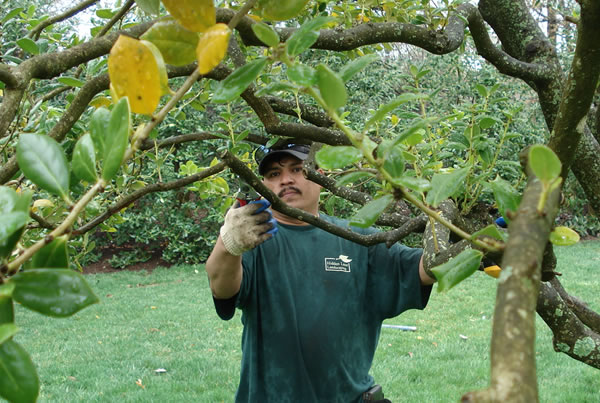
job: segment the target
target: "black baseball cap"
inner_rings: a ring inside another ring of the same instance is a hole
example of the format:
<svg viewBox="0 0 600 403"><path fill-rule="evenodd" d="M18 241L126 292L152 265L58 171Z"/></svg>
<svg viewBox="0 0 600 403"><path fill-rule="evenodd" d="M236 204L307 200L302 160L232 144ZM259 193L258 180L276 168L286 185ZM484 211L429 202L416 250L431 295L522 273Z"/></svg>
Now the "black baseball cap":
<svg viewBox="0 0 600 403"><path fill-rule="evenodd" d="M261 159L260 159L258 171L260 175L264 175L269 163L278 155L280 159L283 154L291 155L303 161L307 159L310 149L308 145L300 144L288 144L286 146L274 149L267 149L263 148L262 150L264 153Z"/></svg>

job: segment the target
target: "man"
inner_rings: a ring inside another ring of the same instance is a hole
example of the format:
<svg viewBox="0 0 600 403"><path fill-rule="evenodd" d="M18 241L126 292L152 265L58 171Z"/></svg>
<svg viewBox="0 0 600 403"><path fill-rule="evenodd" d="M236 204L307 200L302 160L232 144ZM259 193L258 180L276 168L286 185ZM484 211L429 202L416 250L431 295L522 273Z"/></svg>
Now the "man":
<svg viewBox="0 0 600 403"><path fill-rule="evenodd" d="M240 384L236 396L238 402L356 402L381 400L383 395L373 398L367 392L372 389L374 381L369 372L379 337L382 320L396 316L408 309L424 309L434 281L423 269L420 249L413 249L397 244L389 249L383 244L365 247L331 234L297 219L268 209L267 201L229 209L215 246L205 265L217 311L221 318L230 320L236 307L242 310L243 334L242 346L243 352ZM308 146L292 145L286 148L268 152L259 164L259 172L263 177L263 183L289 205L341 226L347 226L347 222L318 213L320 186L306 179L303 174L303 162L308 156ZM353 228L357 232L370 233L375 230Z"/></svg>

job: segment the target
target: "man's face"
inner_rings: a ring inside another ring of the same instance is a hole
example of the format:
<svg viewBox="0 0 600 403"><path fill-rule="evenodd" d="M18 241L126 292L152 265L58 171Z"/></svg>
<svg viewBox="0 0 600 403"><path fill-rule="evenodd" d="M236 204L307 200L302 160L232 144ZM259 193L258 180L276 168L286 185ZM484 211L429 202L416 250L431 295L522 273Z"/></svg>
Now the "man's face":
<svg viewBox="0 0 600 403"><path fill-rule="evenodd" d="M281 160L270 162L264 173L263 182L266 186L290 206L304 210L314 215L318 215L318 207L320 192L320 185L306 179L303 174L303 161L295 157L286 155Z"/></svg>

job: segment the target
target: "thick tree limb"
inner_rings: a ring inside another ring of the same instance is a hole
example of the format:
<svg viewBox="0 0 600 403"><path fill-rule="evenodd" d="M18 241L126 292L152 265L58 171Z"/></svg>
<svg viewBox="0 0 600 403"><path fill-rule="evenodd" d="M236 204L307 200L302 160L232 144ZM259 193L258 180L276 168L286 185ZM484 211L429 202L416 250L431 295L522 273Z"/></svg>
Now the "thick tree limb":
<svg viewBox="0 0 600 403"><path fill-rule="evenodd" d="M564 88L561 102L550 140L549 145L559 157L562 163L561 177L566 178L575 155L575 151L586 126L586 118L590 108L600 73L600 31L596 25L600 19L600 2L582 2L581 16L578 26L578 33L575 52L566 84Z"/></svg>
<svg viewBox="0 0 600 403"><path fill-rule="evenodd" d="M0 81L4 83L9 89L17 87L19 85L19 81L15 74L14 67L4 64L0 64Z"/></svg>
<svg viewBox="0 0 600 403"><path fill-rule="evenodd" d="M23 98L25 91L24 87L15 87L11 88L5 88L0 107L0 138L6 137L8 134L10 126L18 112L21 101ZM4 182L0 180L0 184Z"/></svg>
<svg viewBox="0 0 600 403"><path fill-rule="evenodd" d="M581 322L596 333L600 334L600 315L596 312L590 309L588 305L583 301L573 296L569 295L557 278L554 278L550 283L570 310L578 317ZM600 362L596 365L600 366Z"/></svg>
<svg viewBox="0 0 600 403"><path fill-rule="evenodd" d="M427 223L423 237L424 254L423 257L423 265L426 272L431 278L437 278L430 269L437 266L436 257L446 251L450 244L450 231L447 227L442 225L438 222L430 218ZM454 202L448 200L441 203L439 207L439 213L441 217L450 222L454 222L459 214L458 210Z"/></svg>
<svg viewBox="0 0 600 403"><path fill-rule="evenodd" d="M541 276L541 266L545 249L558 207L559 192L554 190L545 202L543 211L538 211L537 207L542 191L542 183L529 173L530 178L524 193L517 215L513 218L509 227L509 237L501 264L503 269L498 285L492 334L491 353L491 386L487 389L466 394L462 400L468 402L491 401L531 402L538 401L535 359L535 317L537 297L539 292Z"/></svg>
<svg viewBox="0 0 600 403"><path fill-rule="evenodd" d="M271 96L266 96L264 97L275 112L285 114L294 117L298 117L297 108L300 108L300 115L301 119L320 127L332 128L335 124L331 118L319 108L301 103L297 104L293 101Z"/></svg>
<svg viewBox="0 0 600 403"><path fill-rule="evenodd" d="M593 367L600 369L600 335L589 328L581 321L560 296L556 289L550 283L543 283L541 288L537 306L537 312L547 324L553 333L553 344L556 351L564 353L579 361L583 362Z"/></svg>

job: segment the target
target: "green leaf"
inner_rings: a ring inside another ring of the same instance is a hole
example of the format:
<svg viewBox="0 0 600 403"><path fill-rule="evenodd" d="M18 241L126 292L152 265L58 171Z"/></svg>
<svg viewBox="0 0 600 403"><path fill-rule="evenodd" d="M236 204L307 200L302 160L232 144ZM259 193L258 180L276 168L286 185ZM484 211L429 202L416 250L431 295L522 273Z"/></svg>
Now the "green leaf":
<svg viewBox="0 0 600 403"><path fill-rule="evenodd" d="M257 96L262 96L270 94L273 94L284 91L288 91L294 93L300 89L296 85L286 82L277 81L269 84L266 86L259 89L255 94Z"/></svg>
<svg viewBox="0 0 600 403"><path fill-rule="evenodd" d="M135 0L136 4L145 12L148 14L155 15L159 16L160 6L160 0Z"/></svg>
<svg viewBox="0 0 600 403"><path fill-rule="evenodd" d="M12 235L19 230L26 224L29 219L29 215L25 213L18 211L14 211L12 212L3 214L0 218L0 243L4 242Z"/></svg>
<svg viewBox="0 0 600 403"><path fill-rule="evenodd" d="M6 22L20 14L23 10L24 9L20 7L12 10L7 14L4 16L0 22L2 24L6 23Z"/></svg>
<svg viewBox="0 0 600 403"><path fill-rule="evenodd" d="M486 87L480 84L476 84L475 87L476 89L483 98L487 98L488 96L488 91Z"/></svg>
<svg viewBox="0 0 600 403"><path fill-rule="evenodd" d="M388 194L381 197L370 202L362 207L350 220L350 224L358 227L365 228L372 226L389 205L394 199L393 195Z"/></svg>
<svg viewBox="0 0 600 403"><path fill-rule="evenodd" d="M405 93L398 97L392 101L378 108L378 109L373 115L365 124L363 132L366 132L369 127L382 120L386 115L394 110L404 103L419 99L425 98L428 96L421 94Z"/></svg>
<svg viewBox="0 0 600 403"><path fill-rule="evenodd" d="M69 269L31 269L19 273L10 279L16 284L13 293L13 299L27 308L45 315L55 317L67 317L90 305L99 301L81 274Z"/></svg>
<svg viewBox="0 0 600 403"><path fill-rule="evenodd" d="M68 199L69 183L70 174L66 157L64 152L58 143L53 139L45 135L25 133L20 136L17 148L17 159L19 166L27 178L41 188L53 194L60 196L64 199Z"/></svg>
<svg viewBox="0 0 600 403"><path fill-rule="evenodd" d="M39 391L39 379L34 365L29 355L19 344L12 340L9 340L4 343L0 344L0 396L9 401L22 403L35 402L37 399Z"/></svg>
<svg viewBox="0 0 600 403"><path fill-rule="evenodd" d="M430 190L432 187L431 183L427 180L423 178L407 176L402 177L394 179L394 184L399 185L418 192L422 193Z"/></svg>
<svg viewBox="0 0 600 403"><path fill-rule="evenodd" d="M14 208L17 203L18 197L16 191L11 188L4 186L0 186L0 214L4 214L7 213L12 212Z"/></svg>
<svg viewBox="0 0 600 403"><path fill-rule="evenodd" d="M3 323L5 324L0 324L0 345L8 340L14 336L18 331L18 330L17 326L13 323Z"/></svg>
<svg viewBox="0 0 600 403"><path fill-rule="evenodd" d="M38 55L40 52L40 50L37 44L32 40L28 38L22 38L16 41L16 42L19 47L25 51L34 55Z"/></svg>
<svg viewBox="0 0 600 403"><path fill-rule="evenodd" d="M473 240L483 236L490 237L502 241L507 241L507 234L504 232L499 230L497 225L491 224L476 232L472 234L471 239Z"/></svg>
<svg viewBox="0 0 600 403"><path fill-rule="evenodd" d="M32 192L25 192L18 194L11 188L0 186L0 260L9 256L20 239L24 231L24 226L28 219L29 207L31 200Z"/></svg>
<svg viewBox="0 0 600 403"><path fill-rule="evenodd" d="M88 182L93 183L97 180L95 151L93 141L90 134L86 133L78 140L73 151L72 166L73 171L78 178Z"/></svg>
<svg viewBox="0 0 600 403"><path fill-rule="evenodd" d="M16 203L14 206L13 211L19 211L25 213L29 216L29 212L32 198L34 192L29 190L25 190L18 194L17 193L18 198Z"/></svg>
<svg viewBox="0 0 600 403"><path fill-rule="evenodd" d="M69 259L67 245L68 238L65 235L57 238L42 248L33 256L31 268L52 268L65 269L69 267Z"/></svg>
<svg viewBox="0 0 600 403"><path fill-rule="evenodd" d="M550 242L555 245L564 246L569 246L577 243L581 239L577 232L567 227L563 226L559 226L554 228L554 230L550 234Z"/></svg>
<svg viewBox="0 0 600 403"><path fill-rule="evenodd" d="M501 123L498 119L491 117L486 116L479 120L479 124L480 128L485 130L486 129L491 127L497 123Z"/></svg>
<svg viewBox="0 0 600 403"><path fill-rule="evenodd" d="M510 223L510 214L506 212L516 212L520 204L521 196L508 182L499 177L497 177L494 181L490 183L494 196L497 205L503 218L505 219L507 223Z"/></svg>
<svg viewBox="0 0 600 403"><path fill-rule="evenodd" d="M60 77L59 79L58 77L58 82L69 86L78 88L82 87L86 83L85 82L72 77Z"/></svg>
<svg viewBox="0 0 600 403"><path fill-rule="evenodd" d="M306 22L297 30L291 36L286 43L287 52L289 56L294 57L300 54L311 47L317 40L319 36L319 29L334 19L330 17L320 16Z"/></svg>
<svg viewBox="0 0 600 403"><path fill-rule="evenodd" d="M14 284L9 282L4 284L5 285L0 286L0 324L10 323L14 323L14 312L12 296L12 292L14 288Z"/></svg>
<svg viewBox="0 0 600 403"><path fill-rule="evenodd" d="M111 112L107 131L105 138L102 177L104 180L109 181L117 174L123 159L128 143L128 139L131 128L129 103L126 96L120 99Z"/></svg>
<svg viewBox="0 0 600 403"><path fill-rule="evenodd" d="M371 63L379 59L378 54L368 54L353 60L342 67L339 74L343 81L346 82L350 80L353 76L364 68Z"/></svg>
<svg viewBox="0 0 600 403"><path fill-rule="evenodd" d="M217 103L222 103L229 102L240 96L243 91L255 80L259 73L263 70L269 59L262 57L246 64L235 71L228 76L222 81L218 83L215 89L212 100Z"/></svg>
<svg viewBox="0 0 600 403"><path fill-rule="evenodd" d="M403 156L403 151L401 147L395 146L393 140L384 140L377 149L378 159L383 160L383 169L393 178L400 178L403 174L405 170L405 160Z"/></svg>
<svg viewBox="0 0 600 403"><path fill-rule="evenodd" d="M97 10L96 11L96 16L103 19L110 19L117 13L115 12L114 12L110 9L99 9Z"/></svg>
<svg viewBox="0 0 600 403"><path fill-rule="evenodd" d="M309 66L299 63L294 63L287 71L287 75L290 80L291 81L301 86L307 87L311 87L317 83L317 77L315 69Z"/></svg>
<svg viewBox="0 0 600 403"><path fill-rule="evenodd" d="M317 73L317 84L322 97L327 107L334 110L345 105L347 101L347 92L343 80L334 72L326 66L321 64L316 67Z"/></svg>
<svg viewBox="0 0 600 403"><path fill-rule="evenodd" d="M470 170L469 166L464 168L458 169L450 173L442 174L434 174L432 180L431 189L428 193L426 199L427 203L434 207L436 207L443 201L457 193L464 184L466 178Z"/></svg>
<svg viewBox="0 0 600 403"><path fill-rule="evenodd" d="M196 49L199 39L198 33L189 30L182 26L172 17L167 17L152 25L152 27L141 36L140 39L148 41L155 45L159 50L163 57L165 63L176 66L182 66L196 61Z"/></svg>
<svg viewBox="0 0 600 403"><path fill-rule="evenodd" d="M403 143L411 147L415 146L423 141L424 137L426 133L424 129L425 123L424 121L420 121L420 122L413 126L407 129L396 139L395 143Z"/></svg>
<svg viewBox="0 0 600 403"><path fill-rule="evenodd" d="M529 149L528 158L529 165L536 177L545 183L550 183L560 176L562 165L559 159L553 151L549 147L542 145L534 145Z"/></svg>
<svg viewBox="0 0 600 403"><path fill-rule="evenodd" d="M334 169L343 168L356 162L362 158L362 152L353 146L333 146L325 145L316 153L315 157L318 167L329 170Z"/></svg>
<svg viewBox="0 0 600 403"><path fill-rule="evenodd" d="M477 250L471 249L466 249L457 256L451 259L447 262L439 266L435 267L431 270L434 274L438 282L438 292L446 291L470 276L479 268L481 261L483 257L483 253Z"/></svg>
<svg viewBox="0 0 600 403"><path fill-rule="evenodd" d="M3 283L5 284L0 285L0 298L12 298L12 293L14 289L14 283L8 282ZM0 322L1 323L6 323L4 322Z"/></svg>
<svg viewBox="0 0 600 403"><path fill-rule="evenodd" d="M366 178L370 178L374 175L368 172L358 171L356 172L352 172L344 175L337 180L336 183L337 186L343 186L361 181Z"/></svg>
<svg viewBox="0 0 600 403"><path fill-rule="evenodd" d="M276 47L280 42L280 38L277 32L268 25L264 23L260 22L252 25L252 29L257 38L261 41L268 46L272 47Z"/></svg>
<svg viewBox="0 0 600 403"><path fill-rule="evenodd" d="M102 159L104 155L105 144L109 129L109 123L111 114L109 110L103 107L96 109L92 115L90 121L90 132L97 158Z"/></svg>

